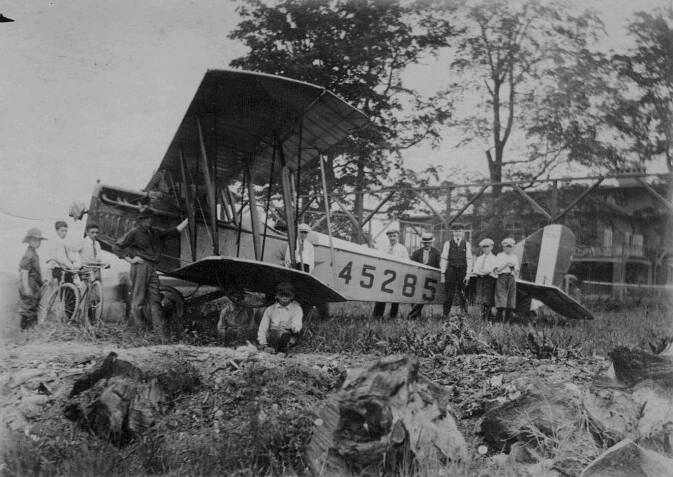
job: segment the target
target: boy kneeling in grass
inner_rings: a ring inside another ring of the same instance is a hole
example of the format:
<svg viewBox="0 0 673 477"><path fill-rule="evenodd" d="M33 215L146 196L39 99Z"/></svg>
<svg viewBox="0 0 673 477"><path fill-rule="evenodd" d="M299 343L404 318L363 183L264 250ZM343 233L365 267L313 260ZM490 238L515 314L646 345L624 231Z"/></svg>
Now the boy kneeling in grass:
<svg viewBox="0 0 673 477"><path fill-rule="evenodd" d="M288 348L296 343L297 336L302 328L303 311L298 302L294 300L294 288L290 283L282 282L276 288L276 302L265 310L259 326L258 335L258 341L259 345L269 351L269 347L275 352L286 352Z"/></svg>

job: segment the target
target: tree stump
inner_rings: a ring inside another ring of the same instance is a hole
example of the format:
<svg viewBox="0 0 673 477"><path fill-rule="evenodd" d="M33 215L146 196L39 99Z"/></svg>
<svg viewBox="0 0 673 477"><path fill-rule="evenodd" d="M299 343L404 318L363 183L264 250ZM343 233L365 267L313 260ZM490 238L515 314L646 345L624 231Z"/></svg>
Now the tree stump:
<svg viewBox="0 0 673 477"><path fill-rule="evenodd" d="M414 468L428 471L435 466L464 460L467 454L465 441L456 424L455 417L449 406L446 391L419 374L417 360L398 356L384 359L363 371L353 373L344 383L340 391L329 398L319 415L313 435L306 452L307 461L314 475L338 475L407 473Z"/></svg>
<svg viewBox="0 0 673 477"><path fill-rule="evenodd" d="M113 351L107 355L94 369L76 381L70 394L71 401L65 407L64 414L101 438L109 440L117 445L123 445L142 433L155 422L160 415L164 414L171 400L182 393L191 391L199 384L199 376L194 367L178 357L167 354L130 354L120 359Z"/></svg>

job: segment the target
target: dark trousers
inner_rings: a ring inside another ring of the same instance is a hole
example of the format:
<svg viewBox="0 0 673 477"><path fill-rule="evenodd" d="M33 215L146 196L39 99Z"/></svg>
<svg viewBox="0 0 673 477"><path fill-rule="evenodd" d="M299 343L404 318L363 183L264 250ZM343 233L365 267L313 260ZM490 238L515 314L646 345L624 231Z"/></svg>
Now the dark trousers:
<svg viewBox="0 0 673 477"><path fill-rule="evenodd" d="M467 309L464 286L465 288L464 281L466 274L466 267L458 267L449 265L446 270L445 279L446 300L443 307L443 314L448 317L453 301L454 294L459 293L460 306L465 312Z"/></svg>
<svg viewBox="0 0 673 477"><path fill-rule="evenodd" d="M384 302L376 302L374 307L373 314L374 317L382 317L385 311L385 307L386 303ZM390 318L394 318L397 316L399 308L399 303L391 303L390 310Z"/></svg>
<svg viewBox="0 0 673 477"><path fill-rule="evenodd" d="M26 329L34 326L37 322L37 317L39 301L39 292L35 291L34 290L33 295L27 295L20 293L20 297L17 308L17 313L20 318L20 323L21 329Z"/></svg>
<svg viewBox="0 0 673 477"><path fill-rule="evenodd" d="M130 274L131 284L131 318L135 326L147 325L151 324L155 332L165 336L165 329L161 305L161 296L159 288L159 282L154 265L148 262L137 264L132 264ZM151 320L145 319L148 314Z"/></svg>
<svg viewBox="0 0 673 477"><path fill-rule="evenodd" d="M412 309L409 315L408 316L409 319L416 319L421 317L421 313L424 306L423 304L415 304L417 305L413 305Z"/></svg>
<svg viewBox="0 0 673 477"><path fill-rule="evenodd" d="M288 330L270 330L268 336L268 345L273 348L277 352L281 352L285 353L290 347L296 339L297 334L294 333Z"/></svg>
<svg viewBox="0 0 673 477"><path fill-rule="evenodd" d="M296 263L294 267L294 269L308 273L310 272L309 265L305 263L304 264L300 263ZM303 268L302 270L302 266L303 264Z"/></svg>

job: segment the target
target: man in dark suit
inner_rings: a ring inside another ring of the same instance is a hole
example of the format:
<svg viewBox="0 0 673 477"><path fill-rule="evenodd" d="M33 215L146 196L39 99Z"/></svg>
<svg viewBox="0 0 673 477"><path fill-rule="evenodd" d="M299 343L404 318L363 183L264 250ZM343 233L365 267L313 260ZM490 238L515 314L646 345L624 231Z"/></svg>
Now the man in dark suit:
<svg viewBox="0 0 673 477"><path fill-rule="evenodd" d="M416 262L425 264L438 269L440 265L440 252L435 248L431 246L434 240L432 233L424 232L421 238L421 242L422 246L412 254L411 259ZM413 306L408 318L413 319L419 318L424 305L422 304L417 304Z"/></svg>

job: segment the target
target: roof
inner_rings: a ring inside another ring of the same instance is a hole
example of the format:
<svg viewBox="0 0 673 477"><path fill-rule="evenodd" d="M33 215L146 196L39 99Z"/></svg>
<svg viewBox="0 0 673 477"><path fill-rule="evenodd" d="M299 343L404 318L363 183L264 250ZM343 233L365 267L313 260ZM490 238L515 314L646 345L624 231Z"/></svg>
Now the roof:
<svg viewBox="0 0 673 477"><path fill-rule="evenodd" d="M151 189L161 180L163 171L168 171L176 181L180 176L180 152L184 155L194 183L202 183L201 174L196 174L201 150L197 122L197 118L203 132L206 153L211 164L215 162L215 178L221 181L233 177L239 179L242 170L254 156L253 173L256 182L268 182L274 139L282 143L286 162L292 170L296 170L301 123L302 167L308 166L321 154L371 123L364 114L324 88L308 83L278 76L239 70L207 70L158 168L146 188Z"/></svg>

